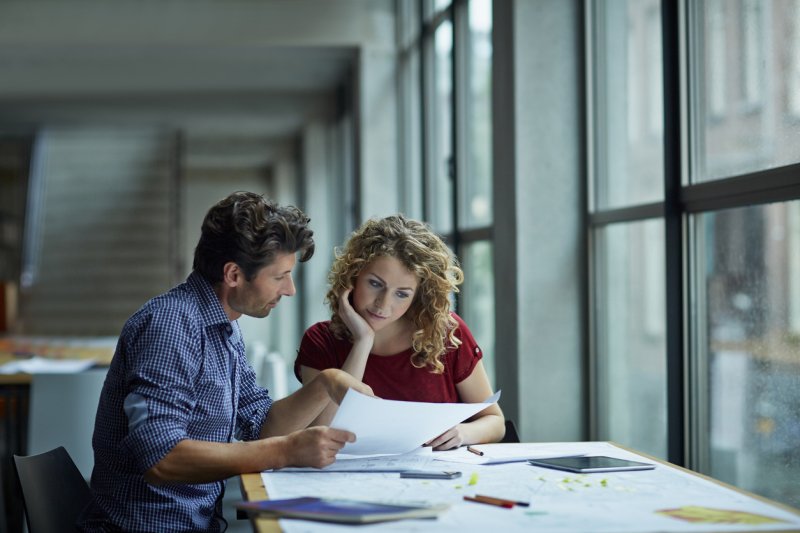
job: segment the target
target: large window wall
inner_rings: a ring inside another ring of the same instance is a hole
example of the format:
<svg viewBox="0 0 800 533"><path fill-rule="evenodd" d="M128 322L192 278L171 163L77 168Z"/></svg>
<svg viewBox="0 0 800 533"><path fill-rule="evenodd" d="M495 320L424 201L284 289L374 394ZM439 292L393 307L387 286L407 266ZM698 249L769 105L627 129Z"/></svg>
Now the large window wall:
<svg viewBox="0 0 800 533"><path fill-rule="evenodd" d="M405 0L398 2L400 49L399 79L401 99L401 133L406 213L425 220L446 240L460 260L466 279L455 299L455 308L469 326L484 351L484 362L490 379L494 379L494 311L492 255L491 140L491 9L491 0L420 1Z"/></svg>
<svg viewBox="0 0 800 533"><path fill-rule="evenodd" d="M793 506L800 505L800 342L800 105L800 1L730 0L675 2L654 0L599 0L586 2L589 112L589 170L592 297L593 438L615 440Z"/></svg>

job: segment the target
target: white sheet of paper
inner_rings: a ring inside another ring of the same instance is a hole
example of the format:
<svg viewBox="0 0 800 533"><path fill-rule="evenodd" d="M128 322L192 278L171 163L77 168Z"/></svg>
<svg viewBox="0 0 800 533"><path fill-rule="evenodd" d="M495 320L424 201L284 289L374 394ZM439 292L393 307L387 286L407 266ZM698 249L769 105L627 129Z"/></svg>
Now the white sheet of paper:
<svg viewBox="0 0 800 533"><path fill-rule="evenodd" d="M66 359L58 360L35 356L31 358L10 362L0 366L0 374L26 373L31 374L35 374L56 373L60 374L67 373L77 373L86 370L95 364L95 360L91 359Z"/></svg>
<svg viewBox="0 0 800 533"><path fill-rule="evenodd" d="M349 443L342 449L342 453L363 455L372 454L400 454L409 452L499 400L500 390L482 403L435 403L388 400L371 397L350 389L341 403L329 427L347 430L355 433L357 439L356 443Z"/></svg>
<svg viewBox="0 0 800 533"><path fill-rule="evenodd" d="M471 452L464 446L451 450L437 452L433 455L435 460L456 463L461 463L473 465L487 465L517 462L525 462L529 459L537 459L569 455L584 455L580 453L565 452L562 444L538 443L494 443L490 444L482 444L471 446L485 453L482 457Z"/></svg>

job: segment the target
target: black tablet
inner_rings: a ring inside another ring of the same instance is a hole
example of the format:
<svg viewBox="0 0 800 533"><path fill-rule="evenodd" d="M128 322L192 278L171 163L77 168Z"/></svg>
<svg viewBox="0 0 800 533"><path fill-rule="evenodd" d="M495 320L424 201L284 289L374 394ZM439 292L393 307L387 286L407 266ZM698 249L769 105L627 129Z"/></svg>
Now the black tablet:
<svg viewBox="0 0 800 533"><path fill-rule="evenodd" d="M529 459L529 463L536 466L551 468L573 472L582 473L655 469L655 464L641 462L621 459L604 456L573 456L569 457L559 457L540 459Z"/></svg>

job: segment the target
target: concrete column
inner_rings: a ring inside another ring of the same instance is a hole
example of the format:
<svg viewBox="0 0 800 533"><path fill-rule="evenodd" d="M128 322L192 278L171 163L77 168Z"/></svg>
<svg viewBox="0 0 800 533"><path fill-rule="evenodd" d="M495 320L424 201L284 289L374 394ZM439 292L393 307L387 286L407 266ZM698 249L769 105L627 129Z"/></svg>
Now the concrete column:
<svg viewBox="0 0 800 533"><path fill-rule="evenodd" d="M524 441L565 441L585 438L586 369L586 329L584 325L585 265L584 205L585 155L582 129L584 104L583 71L582 2L576 0L511 0L493 3L494 41L493 103L496 314L497 384L503 391L501 404L507 416L515 421Z"/></svg>

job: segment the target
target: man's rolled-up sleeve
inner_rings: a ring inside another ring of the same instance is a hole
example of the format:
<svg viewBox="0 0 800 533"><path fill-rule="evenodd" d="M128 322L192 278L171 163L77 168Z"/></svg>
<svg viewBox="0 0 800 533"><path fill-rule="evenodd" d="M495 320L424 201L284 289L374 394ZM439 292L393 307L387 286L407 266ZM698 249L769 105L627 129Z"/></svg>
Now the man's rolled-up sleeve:
<svg viewBox="0 0 800 533"><path fill-rule="evenodd" d="M261 428L273 403L268 391L257 384L255 372L244 355L243 348L239 355L238 365L241 370L236 429L235 437L239 440L246 441L259 439Z"/></svg>
<svg viewBox="0 0 800 533"><path fill-rule="evenodd" d="M202 351L195 325L189 317L178 309L158 309L142 318L137 334L133 336L128 347L129 356L126 372L127 395L125 399L125 411L128 421L128 433L120 443L137 461L143 473L162 460L178 442L188 438L187 429L189 420L196 403L194 383L202 360Z"/></svg>

